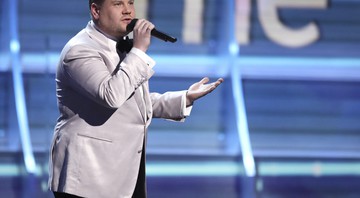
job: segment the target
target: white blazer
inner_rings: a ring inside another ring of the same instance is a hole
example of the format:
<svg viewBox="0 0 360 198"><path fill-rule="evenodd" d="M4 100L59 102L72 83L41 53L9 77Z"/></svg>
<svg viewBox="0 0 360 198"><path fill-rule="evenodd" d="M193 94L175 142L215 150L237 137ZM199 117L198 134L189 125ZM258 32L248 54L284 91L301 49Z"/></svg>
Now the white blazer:
<svg viewBox="0 0 360 198"><path fill-rule="evenodd" d="M61 53L56 75L56 91L60 116L57 121L50 150L49 177L49 187L51 191L64 192L87 198L130 198L135 188L144 140L146 145L147 129L153 117L158 117L176 120L180 120L185 117L183 111L185 91L169 92L163 94L149 93L148 81L155 72L138 56L130 51L120 66L118 66L119 58L116 53L115 46L111 40L95 29L90 21L86 28L81 31L68 42Z"/></svg>

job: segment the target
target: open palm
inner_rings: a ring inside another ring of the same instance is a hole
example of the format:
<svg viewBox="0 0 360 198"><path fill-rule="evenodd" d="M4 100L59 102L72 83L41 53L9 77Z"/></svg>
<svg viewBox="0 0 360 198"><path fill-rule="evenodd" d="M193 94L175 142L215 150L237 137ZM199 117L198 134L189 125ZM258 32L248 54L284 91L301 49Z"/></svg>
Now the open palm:
<svg viewBox="0 0 360 198"><path fill-rule="evenodd" d="M189 106L192 105L194 101L210 93L218 87L223 81L223 80L224 79L220 78L216 81L212 83L208 83L210 78L206 77L204 78L198 82L197 82L190 86L187 92L187 104L185 105Z"/></svg>

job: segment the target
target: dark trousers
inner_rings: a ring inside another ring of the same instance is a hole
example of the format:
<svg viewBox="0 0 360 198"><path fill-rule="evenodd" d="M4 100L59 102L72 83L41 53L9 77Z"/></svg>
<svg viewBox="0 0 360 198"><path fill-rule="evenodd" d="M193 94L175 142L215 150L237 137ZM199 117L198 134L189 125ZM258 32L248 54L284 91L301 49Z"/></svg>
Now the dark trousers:
<svg viewBox="0 0 360 198"><path fill-rule="evenodd" d="M146 147L143 147L142 153L140 166L137 181L136 186L134 192L132 196L132 198L145 198L147 197L146 188L145 164L145 152L144 148Z"/></svg>
<svg viewBox="0 0 360 198"><path fill-rule="evenodd" d="M70 194L57 192L53 192L55 197L56 198L83 198L81 197Z"/></svg>

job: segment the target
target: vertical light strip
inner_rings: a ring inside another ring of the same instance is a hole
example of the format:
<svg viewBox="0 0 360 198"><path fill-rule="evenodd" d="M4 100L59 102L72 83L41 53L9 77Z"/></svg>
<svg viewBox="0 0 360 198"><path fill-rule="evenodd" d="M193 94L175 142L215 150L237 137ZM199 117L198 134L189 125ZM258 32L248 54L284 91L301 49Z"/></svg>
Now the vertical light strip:
<svg viewBox="0 0 360 198"><path fill-rule="evenodd" d="M235 15L235 32L237 41L239 44L243 44L245 45L250 43L250 38L249 34L250 30L250 25L251 5L251 0L236 0L235 9L236 10Z"/></svg>
<svg viewBox="0 0 360 198"><path fill-rule="evenodd" d="M233 64L231 71L232 88L235 105L236 112L237 128L239 136L239 139L241 147L243 160L244 165L246 174L249 177L254 177L256 174L255 164L252 152L251 144L249 134L247 120L245 105L243 92L242 87L242 83L241 74L237 66Z"/></svg>
<svg viewBox="0 0 360 198"><path fill-rule="evenodd" d="M236 40L235 32L236 28L236 16L233 11L238 9L234 7L240 5L233 2L234 1L229 1L228 6L228 18L229 26L228 24L229 32L228 49L228 53L229 65L231 69L231 78L233 93L236 117L237 130L242 153L243 162L245 170L246 175L249 177L254 177L256 174L255 163L252 151L248 127L244 97L242 83L241 73L239 67L236 63L236 60L240 50L239 46Z"/></svg>
<svg viewBox="0 0 360 198"><path fill-rule="evenodd" d="M9 0L9 15L10 23L9 21L10 41L10 49L12 65L12 73L13 79L15 100L17 116L22 146L25 165L27 172L30 173L35 174L36 169L36 165L34 157L30 138L29 133L29 129L27 116L27 112L25 100L23 81L21 69L20 58L20 44L18 38L18 0Z"/></svg>
<svg viewBox="0 0 360 198"><path fill-rule="evenodd" d="M136 18L142 18L147 19L148 17L148 0L136 0L135 2Z"/></svg>
<svg viewBox="0 0 360 198"><path fill-rule="evenodd" d="M202 0L185 0L184 3L183 20L184 22L182 35L184 43L187 43L198 44L202 42L203 18L203 13L204 1Z"/></svg>

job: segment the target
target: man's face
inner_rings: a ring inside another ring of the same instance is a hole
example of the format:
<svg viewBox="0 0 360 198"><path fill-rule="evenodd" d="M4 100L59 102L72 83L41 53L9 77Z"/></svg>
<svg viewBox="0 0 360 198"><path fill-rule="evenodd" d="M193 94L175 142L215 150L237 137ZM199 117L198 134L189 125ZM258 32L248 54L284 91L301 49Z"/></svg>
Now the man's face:
<svg viewBox="0 0 360 198"><path fill-rule="evenodd" d="M97 15L93 16L94 20L98 21L97 25L101 30L108 34L117 38L121 38L129 33L125 30L127 26L135 16L134 0L105 0L101 6L97 6Z"/></svg>

